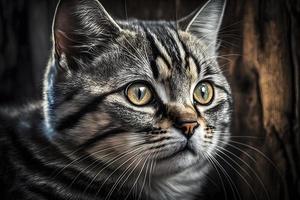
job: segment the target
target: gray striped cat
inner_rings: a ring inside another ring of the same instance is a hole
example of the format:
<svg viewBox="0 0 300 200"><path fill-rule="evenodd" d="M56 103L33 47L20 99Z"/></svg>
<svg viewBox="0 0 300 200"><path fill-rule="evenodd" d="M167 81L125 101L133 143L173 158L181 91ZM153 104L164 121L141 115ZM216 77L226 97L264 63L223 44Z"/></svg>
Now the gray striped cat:
<svg viewBox="0 0 300 200"><path fill-rule="evenodd" d="M97 0L62 0L57 8L53 25L53 50L46 72L44 82L44 99L42 103L13 111L5 110L0 113L1 122L0 129L3 133L1 137L1 159L7 160L6 165L0 166L1 174L1 193L4 199L110 199L181 199L191 200L201 194L212 167L209 161L213 159L217 148L225 147L230 131L232 101L230 87L217 62L218 35L225 7L225 0L210 0L198 11L188 17L178 21L142 21L138 20L116 21L109 15Z"/></svg>

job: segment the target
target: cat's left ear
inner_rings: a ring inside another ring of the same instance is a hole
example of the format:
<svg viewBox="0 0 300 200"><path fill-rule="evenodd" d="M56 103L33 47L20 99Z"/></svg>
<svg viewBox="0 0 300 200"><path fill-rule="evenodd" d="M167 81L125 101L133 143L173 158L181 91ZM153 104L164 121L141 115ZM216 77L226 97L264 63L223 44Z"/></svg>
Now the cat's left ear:
<svg viewBox="0 0 300 200"><path fill-rule="evenodd" d="M101 49L104 51L106 45L122 31L120 27L107 12L98 0L60 0L57 7L53 24L53 38L56 57L59 61L62 57L67 60L69 64L68 68L75 67L71 64L73 58L79 59L83 57L87 57L93 49Z"/></svg>
<svg viewBox="0 0 300 200"><path fill-rule="evenodd" d="M224 13L226 4L226 0L209 0L201 9L196 11L190 15L182 19L177 22L181 30L188 32L196 36L200 39L204 41L207 46L209 50L215 51L217 47L217 39Z"/></svg>

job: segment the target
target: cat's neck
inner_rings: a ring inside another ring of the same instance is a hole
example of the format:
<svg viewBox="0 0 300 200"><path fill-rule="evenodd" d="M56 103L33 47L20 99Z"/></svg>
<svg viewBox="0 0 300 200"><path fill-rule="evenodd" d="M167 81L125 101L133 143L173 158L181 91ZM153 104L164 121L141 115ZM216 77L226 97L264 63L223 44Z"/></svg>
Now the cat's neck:
<svg viewBox="0 0 300 200"><path fill-rule="evenodd" d="M153 181L152 187L149 193L152 199L164 199L169 200L174 199L191 200L195 199L195 196L198 195L207 180L206 174L209 172L210 168L209 166L204 167L206 168L201 168L200 172L199 166L195 166L173 175L159 179Z"/></svg>

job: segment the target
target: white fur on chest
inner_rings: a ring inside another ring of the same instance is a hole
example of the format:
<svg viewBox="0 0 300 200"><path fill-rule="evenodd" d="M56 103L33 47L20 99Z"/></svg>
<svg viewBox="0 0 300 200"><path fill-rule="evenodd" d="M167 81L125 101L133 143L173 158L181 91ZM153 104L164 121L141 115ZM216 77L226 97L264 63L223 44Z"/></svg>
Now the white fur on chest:
<svg viewBox="0 0 300 200"><path fill-rule="evenodd" d="M178 200L176 199L185 200L194 200L195 196L201 194L202 189L204 185L207 181L207 174L211 168L208 166L206 166L200 170L190 169L167 178L153 181L152 188L148 192L149 196L153 199L160 200Z"/></svg>

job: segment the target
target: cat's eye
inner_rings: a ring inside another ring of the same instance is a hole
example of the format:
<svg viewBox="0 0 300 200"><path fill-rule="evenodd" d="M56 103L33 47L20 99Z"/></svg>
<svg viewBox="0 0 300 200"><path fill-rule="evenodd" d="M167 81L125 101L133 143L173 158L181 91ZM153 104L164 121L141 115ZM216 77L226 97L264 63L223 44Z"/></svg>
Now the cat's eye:
<svg viewBox="0 0 300 200"><path fill-rule="evenodd" d="M128 86L126 90L126 95L129 101L135 105L139 106L143 106L151 102L153 95L151 90L146 84L140 83L133 83Z"/></svg>
<svg viewBox="0 0 300 200"><path fill-rule="evenodd" d="M214 95L214 89L212 84L208 82L200 82L196 87L194 91L194 92L193 96L195 101L202 105L207 105L211 103L213 99Z"/></svg>

